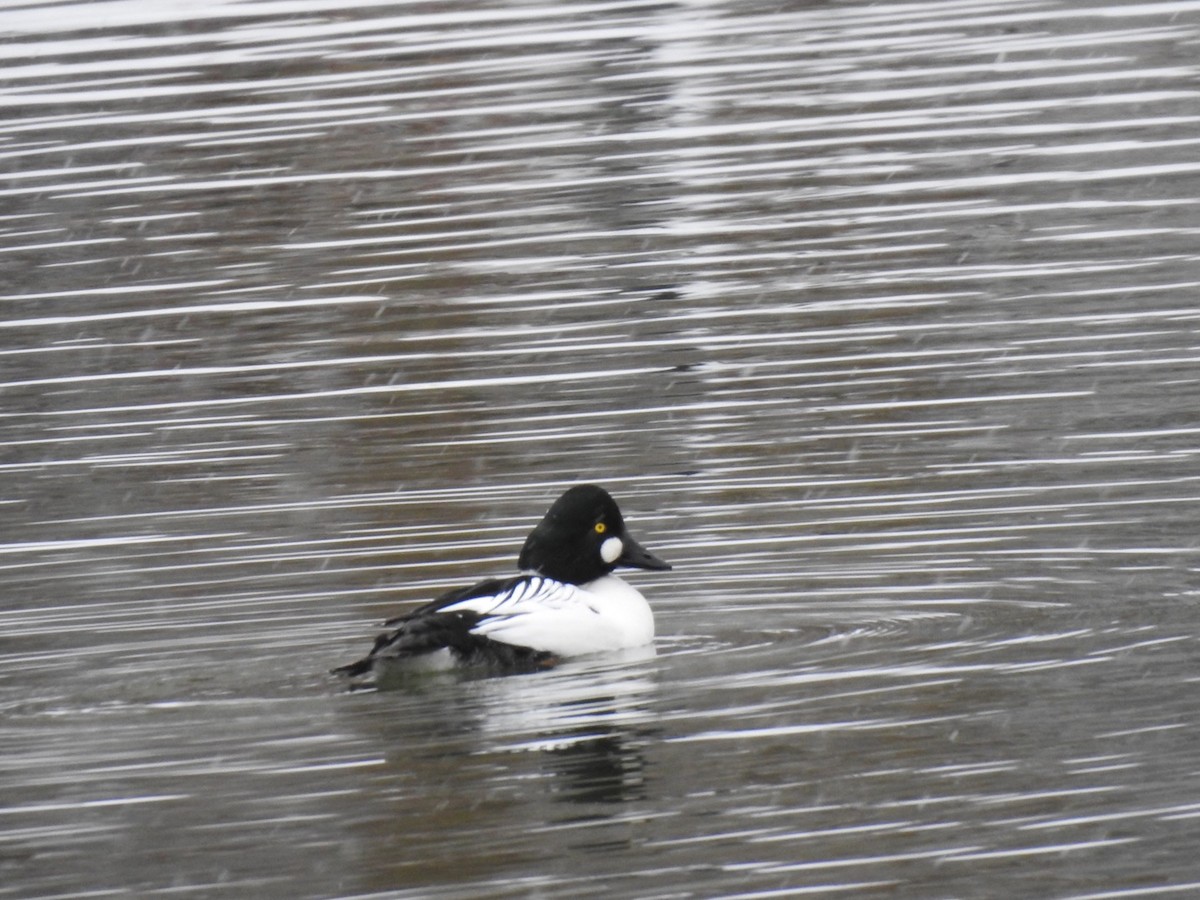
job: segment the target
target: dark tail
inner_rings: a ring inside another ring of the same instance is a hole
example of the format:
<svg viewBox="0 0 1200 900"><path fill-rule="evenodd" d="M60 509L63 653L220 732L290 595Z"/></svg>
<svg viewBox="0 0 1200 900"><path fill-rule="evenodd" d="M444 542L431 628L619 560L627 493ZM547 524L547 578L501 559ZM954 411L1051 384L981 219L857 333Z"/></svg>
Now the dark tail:
<svg viewBox="0 0 1200 900"><path fill-rule="evenodd" d="M355 662L332 669L331 674L355 678L370 673L372 666L372 660L369 656Z"/></svg>
<svg viewBox="0 0 1200 900"><path fill-rule="evenodd" d="M355 662L332 669L331 674L347 676L353 678L368 674L372 671L373 661L377 653L388 645L398 633L382 633L376 637L371 651L367 656Z"/></svg>

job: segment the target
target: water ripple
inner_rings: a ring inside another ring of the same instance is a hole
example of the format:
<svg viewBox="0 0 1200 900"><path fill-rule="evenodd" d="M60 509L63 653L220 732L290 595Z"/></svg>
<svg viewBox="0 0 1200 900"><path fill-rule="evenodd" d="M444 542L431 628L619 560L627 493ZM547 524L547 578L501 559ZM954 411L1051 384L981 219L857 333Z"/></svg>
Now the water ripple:
<svg viewBox="0 0 1200 900"><path fill-rule="evenodd" d="M244 2L159 6L119 1L5 8L1 196L0 470L10 477L0 500L0 703L9 774L0 778L0 891L22 896L240 892L264 896L960 896L1133 897L1194 894L1198 878L1187 828L1200 806L1182 773L1194 770L1196 435L1196 164L1198 1L1076 4L1047 0L811 4L610 2L469 9L449 3ZM468 580L511 570L527 529L565 483L601 480L615 493L638 535L677 566L670 574L630 576L655 605L661 637L651 657L583 661L518 679L433 679L408 692L344 692L323 673L369 643L377 621Z"/></svg>

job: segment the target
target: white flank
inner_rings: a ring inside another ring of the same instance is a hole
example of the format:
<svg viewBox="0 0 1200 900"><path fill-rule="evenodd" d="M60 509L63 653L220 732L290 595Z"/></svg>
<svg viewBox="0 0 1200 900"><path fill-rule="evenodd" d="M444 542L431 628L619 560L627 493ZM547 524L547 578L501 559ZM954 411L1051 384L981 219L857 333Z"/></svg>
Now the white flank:
<svg viewBox="0 0 1200 900"><path fill-rule="evenodd" d="M616 576L607 575L579 587L536 576L523 580L502 594L470 598L444 608L448 611L468 609L486 615L472 631L510 645L527 647L565 657L645 646L654 639L654 622L650 607L640 593Z"/></svg>

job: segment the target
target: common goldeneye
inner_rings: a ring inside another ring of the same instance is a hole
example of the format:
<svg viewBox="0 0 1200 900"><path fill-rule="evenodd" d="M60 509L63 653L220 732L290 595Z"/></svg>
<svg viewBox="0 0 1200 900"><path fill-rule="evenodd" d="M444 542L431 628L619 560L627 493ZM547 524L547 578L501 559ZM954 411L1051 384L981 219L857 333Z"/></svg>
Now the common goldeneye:
<svg viewBox="0 0 1200 900"><path fill-rule="evenodd" d="M523 574L510 579L492 579L449 592L403 616L385 622L391 630L378 636L368 656L332 671L353 678L374 674L377 680L408 671L476 665L502 670L528 670L552 665L560 658L639 647L650 643L654 635L653 614L643 595L612 573L619 566L663 571L672 567L644 548L628 533L617 504L605 490L592 484L571 487L555 502L525 542L517 563Z"/></svg>

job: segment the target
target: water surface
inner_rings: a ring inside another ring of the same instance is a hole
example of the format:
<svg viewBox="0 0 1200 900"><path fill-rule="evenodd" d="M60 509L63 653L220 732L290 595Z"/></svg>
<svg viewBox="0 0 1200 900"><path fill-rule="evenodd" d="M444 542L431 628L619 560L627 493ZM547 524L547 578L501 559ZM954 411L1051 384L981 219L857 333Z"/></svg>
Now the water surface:
<svg viewBox="0 0 1200 900"><path fill-rule="evenodd" d="M843 2L333 3L329 1L200 3L30 3L0 10L0 473L0 740L0 896L515 897L1165 897L1200 890L1197 673L1200 389L1198 191L1200 2ZM346 692L325 671L365 650L379 622L446 588L512 569L523 536L563 487L584 479L609 487L641 540L677 568L630 576L657 609L655 653L571 662L554 671L506 679L436 679L408 692Z"/></svg>

